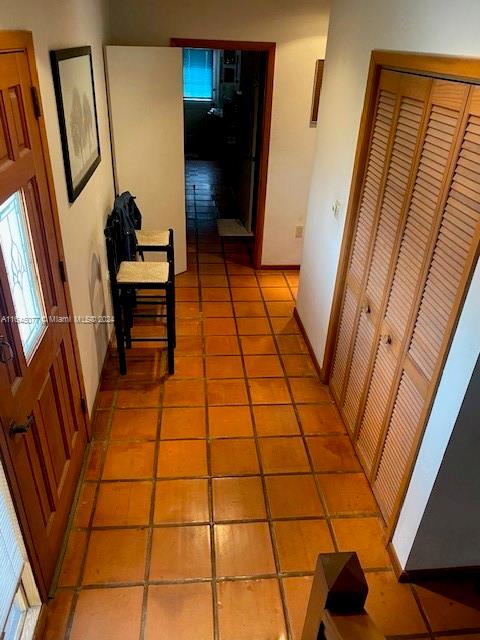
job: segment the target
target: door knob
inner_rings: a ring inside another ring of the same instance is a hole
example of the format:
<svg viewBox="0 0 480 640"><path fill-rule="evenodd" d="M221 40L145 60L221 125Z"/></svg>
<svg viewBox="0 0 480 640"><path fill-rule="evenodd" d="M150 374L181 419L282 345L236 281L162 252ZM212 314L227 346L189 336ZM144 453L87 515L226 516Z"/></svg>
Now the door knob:
<svg viewBox="0 0 480 640"><path fill-rule="evenodd" d="M362 308L362 311L367 315L371 313L371 308L369 303L365 303Z"/></svg>
<svg viewBox="0 0 480 640"><path fill-rule="evenodd" d="M14 353L12 348L10 344L4 336L0 336L0 363L6 363L14 358Z"/></svg>
<svg viewBox="0 0 480 640"><path fill-rule="evenodd" d="M27 433L30 429L33 423L33 415L31 414L24 423L18 425L13 421L11 422L9 431L11 435L23 434Z"/></svg>
<svg viewBox="0 0 480 640"><path fill-rule="evenodd" d="M381 341L385 344L390 345L392 342L392 337L388 334L385 334L381 335Z"/></svg>

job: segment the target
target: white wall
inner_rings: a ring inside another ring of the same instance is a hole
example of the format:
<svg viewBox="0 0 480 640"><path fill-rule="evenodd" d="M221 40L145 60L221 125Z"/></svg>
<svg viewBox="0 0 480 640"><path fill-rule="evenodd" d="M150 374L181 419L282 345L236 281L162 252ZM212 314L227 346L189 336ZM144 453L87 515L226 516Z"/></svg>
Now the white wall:
<svg viewBox="0 0 480 640"><path fill-rule="evenodd" d="M328 18L328 0L298 0L294 2L286 0L247 0L226 3L219 0L188 0L179 4L163 0L110 0L110 44L157 45L168 45L171 37L266 41L277 42L270 151L266 205L265 231L262 259L263 264L299 264L303 242L295 238L295 225L304 223L315 145L316 129L309 127L315 60L324 56Z"/></svg>
<svg viewBox="0 0 480 640"><path fill-rule="evenodd" d="M113 201L113 187L102 48L104 39L105 7L102 0L1 0L0 29L10 29L29 30L33 32L35 52L61 227L69 283L75 315L94 315L107 313L109 296L107 292L103 227L106 214ZM68 201L57 114L49 55L49 50L73 47L91 44L93 58L98 119L102 160L92 177L76 201L71 206ZM106 328L77 323L76 328L79 344L88 404L92 407L107 344Z"/></svg>
<svg viewBox="0 0 480 640"><path fill-rule="evenodd" d="M480 567L480 511L478 507L478 498L480 494L480 475L478 471L478 400L480 392L480 357L476 365L462 404L458 417L413 544L406 566L407 571L443 567Z"/></svg>
<svg viewBox="0 0 480 640"><path fill-rule="evenodd" d="M457 0L454 4L448 0L370 0L366 3L355 0L334 0L331 12L324 78L320 103L317 146L310 194L297 308L320 364L322 364L345 216L345 207L348 199L359 125L365 92L370 55L373 49L384 49L475 56L480 58L480 41L478 37L478 25L480 21L480 4L474 0ZM428 479L431 488L457 414L444 427L441 447L430 453ZM456 365L454 372L457 383L466 389L473 367ZM415 497L415 512L422 515L428 496ZM338 199L342 205L340 216L335 219L331 209L332 203ZM399 548L402 561L408 556L408 542ZM478 294L472 304L478 318L480 302ZM419 457L416 473L421 473L425 458ZM478 343L471 343L476 350L472 355L474 363L478 354ZM432 435L435 440L437 426L431 423ZM399 545L398 533L394 541Z"/></svg>

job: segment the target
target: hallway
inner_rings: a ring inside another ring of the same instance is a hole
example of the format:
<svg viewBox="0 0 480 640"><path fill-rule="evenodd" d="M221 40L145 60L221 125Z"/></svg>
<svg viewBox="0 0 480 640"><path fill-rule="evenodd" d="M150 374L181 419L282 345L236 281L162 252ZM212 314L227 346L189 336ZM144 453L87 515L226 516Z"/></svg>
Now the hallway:
<svg viewBox="0 0 480 640"><path fill-rule="evenodd" d="M326 387L321 384L292 314L298 277L295 271L253 271L245 244L219 241L214 219L189 218L189 270L177 278L177 342L175 375L164 380L165 358L159 349L143 347L128 353L128 375L120 378L115 353L106 362L94 416L94 435L57 588L49 609L45 639L98 640L266 640L300 638L317 553L356 549L371 586L366 608L388 637L480 639L480 612L423 588L397 583L384 547L378 509Z"/></svg>
<svg viewBox="0 0 480 640"><path fill-rule="evenodd" d="M234 172L234 166L224 158L223 160L185 159L185 182L186 214L188 220L196 220L203 222L220 218L235 218L238 214L236 203Z"/></svg>

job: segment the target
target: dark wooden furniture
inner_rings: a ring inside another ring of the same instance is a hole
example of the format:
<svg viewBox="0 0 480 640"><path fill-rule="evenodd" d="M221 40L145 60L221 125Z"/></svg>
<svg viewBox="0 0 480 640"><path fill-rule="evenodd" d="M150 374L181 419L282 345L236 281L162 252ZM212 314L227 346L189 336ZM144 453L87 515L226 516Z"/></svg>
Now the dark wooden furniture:
<svg viewBox="0 0 480 640"><path fill-rule="evenodd" d="M368 592L368 588L364 574L355 552L341 552L341 553L319 554L302 635L302 640L385 640L385 636L378 630L365 610L364 605Z"/></svg>
<svg viewBox="0 0 480 640"><path fill-rule="evenodd" d="M174 264L172 260L166 262L136 261L134 256L125 255L125 237L119 220L110 215L105 231L108 265L120 372L123 376L127 370L125 348L130 348L133 342L167 342L168 372L174 374L175 322L175 285ZM131 331L135 318L166 318L166 334L158 336L144 336L132 337ZM143 311L144 307L160 308L160 312L150 313ZM173 247L173 230L169 229L169 237Z"/></svg>
<svg viewBox="0 0 480 640"><path fill-rule="evenodd" d="M142 230L142 214L135 201L137 199L129 191L125 191L116 196L112 212L112 216L117 216L121 219L123 224L129 225L136 239L136 250L143 261L144 259L144 251L166 253L167 261L171 261L175 268L173 229L165 229Z"/></svg>
<svg viewBox="0 0 480 640"><path fill-rule="evenodd" d="M144 259L144 252L162 252L166 254L168 261L173 263L174 267L174 254L173 229L146 231L140 229L136 230L137 246L137 250L143 261Z"/></svg>

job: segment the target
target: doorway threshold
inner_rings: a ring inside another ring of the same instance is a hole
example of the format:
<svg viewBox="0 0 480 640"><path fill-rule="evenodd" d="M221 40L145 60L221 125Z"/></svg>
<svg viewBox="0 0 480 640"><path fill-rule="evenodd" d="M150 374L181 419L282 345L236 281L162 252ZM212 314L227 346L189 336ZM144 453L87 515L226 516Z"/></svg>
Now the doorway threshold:
<svg viewBox="0 0 480 640"><path fill-rule="evenodd" d="M253 232L247 230L244 225L240 220L231 218L217 219L217 226L220 237L253 237Z"/></svg>

